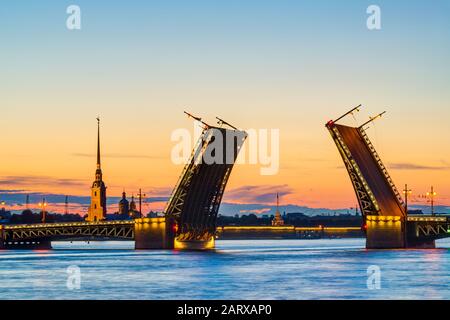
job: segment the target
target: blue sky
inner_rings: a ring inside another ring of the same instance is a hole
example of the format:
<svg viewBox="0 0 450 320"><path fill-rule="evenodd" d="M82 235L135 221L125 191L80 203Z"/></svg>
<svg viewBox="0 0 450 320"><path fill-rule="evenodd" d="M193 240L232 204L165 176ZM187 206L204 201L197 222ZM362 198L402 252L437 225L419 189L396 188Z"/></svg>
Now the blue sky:
<svg viewBox="0 0 450 320"><path fill-rule="evenodd" d="M181 112L186 109L211 119L218 115L243 128L281 128L281 170L277 176L261 177L257 167L245 166L237 167L230 180L229 191L246 186L259 186L256 190L272 186L289 186L283 201L302 206L341 208L354 206L354 195L335 148L322 124L360 103L368 107L358 121L365 121L369 115L388 110L387 118L371 134L378 150L391 168L391 173L398 186L408 182L417 194L425 193L433 183L441 196L441 202L450 204L450 130L447 122L450 117L450 2L445 0L381 1L97 1L21 1L3 0L0 9L0 62L0 98L3 137L2 146L9 156L0 160L0 181L6 181L5 177L25 177L20 181L0 187L4 189L25 189L30 192L88 195L94 168L92 158L76 156L92 154L95 141L94 117L102 115L104 153L112 155L103 162L108 194L118 197L123 189L171 190L182 168L170 162L170 132L181 127L191 127ZM66 7L72 4L80 5L82 29L77 31L66 30ZM381 7L382 30L370 31L366 28L367 8L371 3ZM78 183L65 186L59 182L63 179ZM27 185L23 181L42 181Z"/></svg>

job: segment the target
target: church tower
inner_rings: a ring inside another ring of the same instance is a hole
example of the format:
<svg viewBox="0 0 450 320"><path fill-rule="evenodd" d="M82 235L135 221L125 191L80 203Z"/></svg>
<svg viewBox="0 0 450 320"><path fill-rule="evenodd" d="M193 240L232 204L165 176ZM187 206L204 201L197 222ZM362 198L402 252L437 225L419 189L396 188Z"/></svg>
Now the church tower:
<svg viewBox="0 0 450 320"><path fill-rule="evenodd" d="M91 190L91 203L88 212L88 216L86 220L90 222L100 221L106 219L106 187L102 179L101 161L100 154L100 120L101 119L97 118L98 129L97 146L97 166L95 176L95 180L92 185Z"/></svg>
<svg viewBox="0 0 450 320"><path fill-rule="evenodd" d="M123 215L124 215L128 216L129 212L129 203L127 199L126 200L126 196L125 189L122 194L122 198L119 202L119 207L118 214Z"/></svg>
<svg viewBox="0 0 450 320"><path fill-rule="evenodd" d="M284 221L279 210L279 196L277 192L277 207L274 219L272 221L272 225L275 226L282 226L284 225Z"/></svg>

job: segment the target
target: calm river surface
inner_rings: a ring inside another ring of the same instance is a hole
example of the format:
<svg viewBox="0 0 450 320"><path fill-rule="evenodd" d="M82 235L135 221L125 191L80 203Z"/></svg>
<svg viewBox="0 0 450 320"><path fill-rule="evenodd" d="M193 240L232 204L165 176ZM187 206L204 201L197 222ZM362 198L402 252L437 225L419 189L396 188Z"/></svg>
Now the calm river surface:
<svg viewBox="0 0 450 320"><path fill-rule="evenodd" d="M273 240L217 241L215 252L134 251L132 242L71 243L67 242L53 243L54 251L0 251L0 299L250 299L450 299L450 239L438 241L439 250L364 250L364 239L318 240ZM380 289L369 290L367 284L367 268L374 265L380 268ZM68 266L80 267L80 289L68 289Z"/></svg>

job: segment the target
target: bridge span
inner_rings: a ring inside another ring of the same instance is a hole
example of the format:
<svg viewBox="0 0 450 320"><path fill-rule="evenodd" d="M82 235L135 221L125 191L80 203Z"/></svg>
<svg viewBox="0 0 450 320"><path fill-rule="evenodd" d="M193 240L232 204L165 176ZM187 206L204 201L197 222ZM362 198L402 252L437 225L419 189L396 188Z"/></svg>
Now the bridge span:
<svg viewBox="0 0 450 320"><path fill-rule="evenodd" d="M131 240L135 241L135 249L145 248L146 249L171 247L167 244L171 234L166 234L168 229L165 218L146 218L130 220L116 221L82 222L58 223L49 223L18 225L4 225L0 226L0 248L7 249L51 249L51 241L87 241L110 240Z"/></svg>
<svg viewBox="0 0 450 320"><path fill-rule="evenodd" d="M326 125L340 153L354 189L362 214L364 222L363 226L366 231L366 248L408 248L412 247L429 248L435 248L435 240L449 236L449 217L421 216L409 216L402 198L380 157L365 131L367 125L384 114L380 114L357 128L336 123L349 114L359 111L360 105L333 121L329 121Z"/></svg>

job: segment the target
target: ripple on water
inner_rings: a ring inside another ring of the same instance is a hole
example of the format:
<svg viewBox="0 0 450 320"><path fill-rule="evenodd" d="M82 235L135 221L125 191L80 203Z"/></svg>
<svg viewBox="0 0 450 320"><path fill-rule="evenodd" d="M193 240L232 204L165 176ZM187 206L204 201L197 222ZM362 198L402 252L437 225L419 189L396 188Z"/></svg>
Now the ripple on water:
<svg viewBox="0 0 450 320"><path fill-rule="evenodd" d="M71 243L67 242L54 243L54 251L0 251L0 291L3 298L11 299L311 299L450 299L450 240L439 241L440 250L364 250L364 239L319 240L285 240L217 241L217 250L209 252L149 251L134 251L132 242ZM374 264L381 268L381 290L367 290L367 267ZM67 268L70 264L81 267L81 290L68 290L67 285Z"/></svg>

